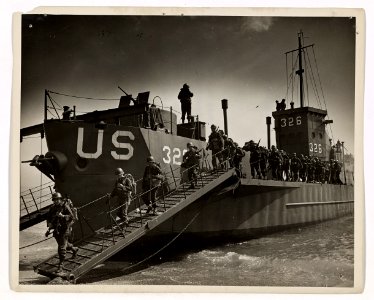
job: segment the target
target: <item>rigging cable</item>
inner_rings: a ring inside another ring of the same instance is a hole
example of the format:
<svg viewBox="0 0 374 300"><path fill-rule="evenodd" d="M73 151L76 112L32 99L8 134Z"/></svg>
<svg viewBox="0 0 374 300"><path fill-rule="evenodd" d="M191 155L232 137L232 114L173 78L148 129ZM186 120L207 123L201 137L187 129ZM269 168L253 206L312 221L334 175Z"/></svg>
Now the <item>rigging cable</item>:
<svg viewBox="0 0 374 300"><path fill-rule="evenodd" d="M292 65L291 63L291 71L289 75L287 73L288 77L289 79L290 77L290 82L288 84L286 94L286 98L288 98L288 94L291 83L292 85L292 91L293 89L293 74L296 67L297 61L297 59L296 59L294 64ZM293 99L293 92L292 94L292 101Z"/></svg>
<svg viewBox="0 0 374 300"><path fill-rule="evenodd" d="M288 82L288 63L287 56L288 56L286 52L286 88L287 86L286 95L286 101L289 101L287 100L288 98L288 91L289 87Z"/></svg>
<svg viewBox="0 0 374 300"><path fill-rule="evenodd" d="M314 52L314 47L312 47L314 59L317 71L317 73L318 77L321 90L323 100L325 105L325 109L327 110L327 106L326 103L323 89L320 76L318 66L316 61L315 50Z"/></svg>
<svg viewBox="0 0 374 300"><path fill-rule="evenodd" d="M318 86L317 86L313 71L313 69L311 69L312 80L315 87L316 97L317 100L320 107L320 109L322 109L322 105L320 99L318 91ZM307 50L306 52L306 55L310 66L312 65L310 61L309 55Z"/></svg>
<svg viewBox="0 0 374 300"><path fill-rule="evenodd" d="M56 117L52 111L47 108L47 110L52 116L56 118ZM58 115L57 117L59 118Z"/></svg>
<svg viewBox="0 0 374 300"><path fill-rule="evenodd" d="M119 100L117 97L116 99L110 98L101 98L87 97L71 95L57 92L47 90L49 91L47 92L54 94L63 96L68 97L83 99L91 100L95 100L110 101L119 101Z"/></svg>
<svg viewBox="0 0 374 300"><path fill-rule="evenodd" d="M309 107L309 91L308 78L307 73L308 75L308 66L305 59L305 54L304 57L304 63L306 71L305 73L305 77L306 93L308 105Z"/></svg>
<svg viewBox="0 0 374 300"><path fill-rule="evenodd" d="M321 103L320 103L317 90L316 91L317 87L313 83L312 81L312 89L314 93L315 97L316 98L318 107L321 109ZM307 72L313 72L309 69L307 69ZM312 78L312 74L310 77Z"/></svg>
<svg viewBox="0 0 374 300"><path fill-rule="evenodd" d="M48 240L54 237L49 237L45 239L44 239L28 245L24 246L19 248L20 250L26 248L27 248L40 243Z"/></svg>
<svg viewBox="0 0 374 300"><path fill-rule="evenodd" d="M291 96L292 94L291 98L292 102L294 102L293 98L294 88L294 72L293 74L294 69L292 67L292 73L291 71L292 76L292 80L291 78L292 83ZM292 58L292 63L293 61L293 51L291 54ZM296 64L296 60L297 60L296 58L295 62Z"/></svg>

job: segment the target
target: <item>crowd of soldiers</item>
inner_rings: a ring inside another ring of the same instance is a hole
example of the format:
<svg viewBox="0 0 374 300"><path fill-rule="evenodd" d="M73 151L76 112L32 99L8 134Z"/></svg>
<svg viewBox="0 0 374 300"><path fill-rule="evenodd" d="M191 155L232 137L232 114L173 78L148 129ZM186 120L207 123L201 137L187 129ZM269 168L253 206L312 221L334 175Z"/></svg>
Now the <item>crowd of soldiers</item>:
<svg viewBox="0 0 374 300"><path fill-rule="evenodd" d="M337 160L324 161L317 157L294 153L290 154L283 150L279 150L273 145L270 150L260 145L260 140L257 144L252 140L246 143L242 148L214 125L211 126L211 133L209 137L207 149L212 151L212 164L214 169L227 163L236 169L240 178L242 175L242 159L245 155L245 150L250 152L250 159L251 174L252 178L267 179L270 170L272 180L295 181L318 183L343 184L340 178L340 174L342 170L342 164Z"/></svg>
<svg viewBox="0 0 374 300"><path fill-rule="evenodd" d="M341 163L336 160L324 161L317 157L300 154L299 157L296 153L290 154L283 150L279 150L273 145L270 150L257 144L251 140L244 145L243 149L250 152L250 162L252 179L253 178L267 179L268 170L271 170L271 176L273 180L298 181L313 183L320 183L341 184L340 175L342 168Z"/></svg>

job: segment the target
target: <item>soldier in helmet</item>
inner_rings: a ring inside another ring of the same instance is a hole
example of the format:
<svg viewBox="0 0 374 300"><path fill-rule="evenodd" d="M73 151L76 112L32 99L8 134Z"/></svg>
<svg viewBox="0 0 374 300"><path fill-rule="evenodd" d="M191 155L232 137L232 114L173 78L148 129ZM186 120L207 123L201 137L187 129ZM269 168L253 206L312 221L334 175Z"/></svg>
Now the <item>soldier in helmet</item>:
<svg viewBox="0 0 374 300"><path fill-rule="evenodd" d="M143 194L142 198L144 203L148 206L147 213L153 212L153 214L157 214L157 209L156 198L158 189L162 183L163 177L161 167L159 163L154 160L153 156L149 156L147 159L147 164L144 172L142 184Z"/></svg>
<svg viewBox="0 0 374 300"><path fill-rule="evenodd" d="M63 120L69 120L71 119L71 115L73 112L73 110L68 106L63 106L63 110L62 117Z"/></svg>
<svg viewBox="0 0 374 300"><path fill-rule="evenodd" d="M59 264L57 272L62 272L67 250L72 251L73 255L72 256L73 260L76 256L78 251L78 247L73 247L73 244L69 241L71 237L72 233L72 227L73 223L77 220L77 213L70 199L63 199L60 193L56 192L52 196L53 203L48 212L47 217L47 223L48 229L45 235L47 238L53 229L53 236L56 240L58 246Z"/></svg>
<svg viewBox="0 0 374 300"><path fill-rule="evenodd" d="M300 171L302 165L301 161L296 155L296 153L293 153L291 158L290 161L291 177L293 181L299 181Z"/></svg>
<svg viewBox="0 0 374 300"><path fill-rule="evenodd" d="M281 180L282 178L282 157L280 153L276 148L274 145L272 145L271 150L269 154L269 164L271 168L272 172L272 176L273 180Z"/></svg>
<svg viewBox="0 0 374 300"><path fill-rule="evenodd" d="M299 172L301 180L304 182L306 182L308 177L308 170L309 164L308 157L306 157L302 154L300 154L300 158L301 164L300 172Z"/></svg>
<svg viewBox="0 0 374 300"><path fill-rule="evenodd" d="M244 150L240 147L238 145L235 141L234 143L235 151L234 150L233 161L233 165L236 170L237 175L241 178L242 176L242 159L245 155L245 154Z"/></svg>
<svg viewBox="0 0 374 300"><path fill-rule="evenodd" d="M197 183L197 171L200 162L201 156L197 150L197 148L193 146L193 145L190 141L187 145L188 151L184 154L183 159L183 165L188 171L188 179L191 184L190 188L194 188Z"/></svg>
<svg viewBox="0 0 374 300"><path fill-rule="evenodd" d="M245 144L243 148L243 150L248 151L250 151L250 162L251 174L252 178L261 178L260 165L260 159L259 144L257 144L252 140L251 140Z"/></svg>
<svg viewBox="0 0 374 300"><path fill-rule="evenodd" d="M211 127L211 133L208 140L208 144L206 148L208 150L212 150L212 160L213 168L217 170L217 159L219 160L219 164L221 167L223 160L223 156L224 142L222 137L218 131L216 125L212 124Z"/></svg>
<svg viewBox="0 0 374 300"><path fill-rule="evenodd" d="M113 197L117 196L119 204L117 214L120 219L123 220L126 225L128 225L128 209L131 202L132 193L135 191L136 182L131 174L125 174L121 167L115 170L115 174L117 177L113 190L109 196Z"/></svg>
<svg viewBox="0 0 374 300"><path fill-rule="evenodd" d="M179 99L181 103L182 117L182 123L184 123L186 114L187 114L187 121L190 122L191 116L191 98L193 97L193 93L189 90L189 86L186 84L184 84L180 91L178 95L178 99Z"/></svg>

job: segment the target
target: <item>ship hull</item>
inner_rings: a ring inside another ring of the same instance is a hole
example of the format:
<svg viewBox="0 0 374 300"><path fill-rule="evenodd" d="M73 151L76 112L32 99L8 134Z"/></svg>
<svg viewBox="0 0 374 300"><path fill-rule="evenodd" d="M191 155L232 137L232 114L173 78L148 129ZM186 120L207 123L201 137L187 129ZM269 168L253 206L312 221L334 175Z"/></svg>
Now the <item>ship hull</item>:
<svg viewBox="0 0 374 300"><path fill-rule="evenodd" d="M108 214L102 213L117 204L105 200L93 202L112 190L116 179L113 171L118 167L122 167L126 173L132 173L136 179L141 179L148 155L153 155L168 175L166 179L171 189L183 179L181 165L183 155L186 150L186 145L191 139L148 129L127 126L109 125L101 130L93 123L48 121L45 126L49 152L59 152L66 157L67 162L59 174L55 176L57 190L70 196L76 207L83 207L81 213L84 220L74 226L75 238L78 239L103 226L108 224ZM323 221L352 213L354 208L354 189L352 185L339 185L252 179L249 164L249 156L247 152L243 160L243 172L246 178L242 178L240 184L236 180L223 182L216 190L210 192L161 224L149 231L146 238L156 236L180 234L209 237L221 237L225 236L236 237L251 236L284 228ZM203 150L204 162L211 165L208 151ZM205 149L206 143L202 141L192 140L199 148ZM139 199L130 206L130 211L142 204ZM138 192L141 192L141 181L138 181ZM173 168L178 171L170 172Z"/></svg>
<svg viewBox="0 0 374 300"><path fill-rule="evenodd" d="M193 235L208 238L239 238L252 237L287 228L320 222L350 214L354 212L354 195L353 186L324 184L278 182L271 180L244 180L237 189L227 189L223 193L217 192L194 203L158 227L154 229L151 235L161 235L176 234Z"/></svg>

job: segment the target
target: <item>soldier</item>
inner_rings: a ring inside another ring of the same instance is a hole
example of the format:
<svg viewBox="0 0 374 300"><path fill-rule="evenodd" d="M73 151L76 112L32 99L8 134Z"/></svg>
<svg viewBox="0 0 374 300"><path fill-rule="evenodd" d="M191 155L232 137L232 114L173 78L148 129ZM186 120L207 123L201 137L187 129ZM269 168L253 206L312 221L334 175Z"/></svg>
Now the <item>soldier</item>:
<svg viewBox="0 0 374 300"><path fill-rule="evenodd" d="M316 159L315 157L311 157L310 160L308 176L308 182L310 182L314 183L316 180Z"/></svg>
<svg viewBox="0 0 374 300"><path fill-rule="evenodd" d="M329 182L331 184L335 184L336 182L336 177L335 179L336 174L335 169L335 164L334 159L330 159L329 168L330 177Z"/></svg>
<svg viewBox="0 0 374 300"><path fill-rule="evenodd" d="M267 177L267 165L269 153L267 148L261 146L259 147L260 159L260 168L262 175L262 179L266 179Z"/></svg>
<svg viewBox="0 0 374 300"><path fill-rule="evenodd" d="M193 93L189 90L189 86L186 84L184 84L180 91L178 95L178 99L179 99L181 103L182 117L182 123L184 123L186 114L187 114L187 121L190 122L191 116L191 97L193 97Z"/></svg>
<svg viewBox="0 0 374 300"><path fill-rule="evenodd" d="M307 181L308 173L308 168L309 164L307 156L306 158L303 154L300 154L301 167L300 170L300 177L303 182L305 182Z"/></svg>
<svg viewBox="0 0 374 300"><path fill-rule="evenodd" d="M315 180L317 183L321 183L323 173L322 175L322 165L320 159L317 157L315 157Z"/></svg>
<svg viewBox="0 0 374 300"><path fill-rule="evenodd" d="M72 203L70 199L62 199L61 194L56 192L52 194L53 205L51 206L47 215L47 223L48 229L45 234L47 238L53 228L53 236L56 240L58 246L59 264L57 272L62 272L67 250L72 251L72 260L76 257L78 251L78 247L73 247L72 243L69 241L71 237L72 233L72 226L74 222L78 219L77 212Z"/></svg>
<svg viewBox="0 0 374 300"><path fill-rule="evenodd" d="M260 158L259 145L257 144L252 140L251 140L243 146L243 150L250 151L250 160L251 174L252 178L257 178L255 177L261 178L260 165Z"/></svg>
<svg viewBox="0 0 374 300"><path fill-rule="evenodd" d="M190 141L187 145L188 150L185 154L184 153L182 166L188 169L188 179L191 184L190 188L195 188L195 184L197 184L197 169L198 169L201 157L198 150L197 149Z"/></svg>
<svg viewBox="0 0 374 300"><path fill-rule="evenodd" d="M118 210L117 214L120 219L123 220L126 225L128 225L128 209L131 202L132 193L136 191L136 184L134 179L131 174L124 174L124 171L120 168L115 169L115 175L117 175L117 179L113 190L110 195L110 197L117 196L119 204Z"/></svg>
<svg viewBox="0 0 374 300"><path fill-rule="evenodd" d="M276 102L276 111L280 111L281 110L281 106L278 100L274 101Z"/></svg>
<svg viewBox="0 0 374 300"><path fill-rule="evenodd" d="M340 184L339 185L343 184L343 183L340 178L340 174L342 169L342 164L337 160L335 160L335 168L334 166L335 172L336 184Z"/></svg>
<svg viewBox="0 0 374 300"><path fill-rule="evenodd" d="M222 137L217 130L217 128L213 123L211 126L211 133L208 140L208 144L206 148L206 150L212 150L212 160L213 168L217 170L217 159L219 160L219 164L221 167L223 160L223 154L222 152L224 148L224 142Z"/></svg>
<svg viewBox="0 0 374 300"><path fill-rule="evenodd" d="M291 176L292 180L295 181L299 181L299 172L302 166L301 160L296 156L296 152L295 154L294 152L290 160Z"/></svg>
<svg viewBox="0 0 374 300"><path fill-rule="evenodd" d="M234 154L235 148L233 140L230 138L225 134L222 135L224 142L224 147L225 151L223 151L223 159L226 163L226 165L228 160L231 168L232 166L232 158Z"/></svg>
<svg viewBox="0 0 374 300"><path fill-rule="evenodd" d="M272 145L270 154L269 155L269 163L272 170L272 178L275 180L280 180L282 176L281 177L282 169L282 157L279 152L274 145Z"/></svg>
<svg viewBox="0 0 374 300"><path fill-rule="evenodd" d="M73 111L69 106L63 106L63 110L62 117L63 120L70 120L71 118L71 116L70 116Z"/></svg>
<svg viewBox="0 0 374 300"><path fill-rule="evenodd" d="M237 175L241 178L242 176L242 159L245 155L244 151L239 147L237 143L234 142L235 151L233 157L233 165L236 170Z"/></svg>
<svg viewBox="0 0 374 300"><path fill-rule="evenodd" d="M291 171L290 167L291 165L290 158L286 151L282 150L279 150L280 153L282 157L282 174L285 173L285 180L287 181L291 181L292 179ZM283 179L283 176L282 177Z"/></svg>
<svg viewBox="0 0 374 300"><path fill-rule="evenodd" d="M284 100L283 98L280 104L280 110L284 111L286 108L285 98Z"/></svg>
<svg viewBox="0 0 374 300"><path fill-rule="evenodd" d="M153 156L149 156L147 159L147 165L144 172L142 184L143 194L142 198L144 203L148 206L147 213L153 212L155 216L157 213L157 208L156 199L158 188L160 187L163 177L161 167L159 163L155 162Z"/></svg>

